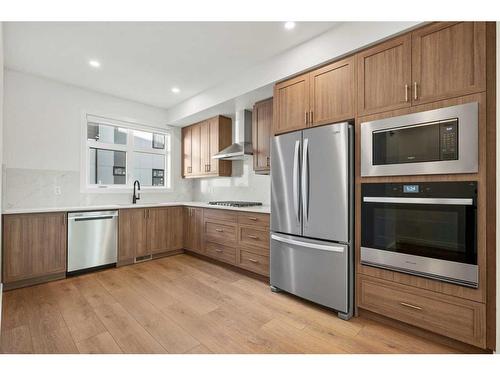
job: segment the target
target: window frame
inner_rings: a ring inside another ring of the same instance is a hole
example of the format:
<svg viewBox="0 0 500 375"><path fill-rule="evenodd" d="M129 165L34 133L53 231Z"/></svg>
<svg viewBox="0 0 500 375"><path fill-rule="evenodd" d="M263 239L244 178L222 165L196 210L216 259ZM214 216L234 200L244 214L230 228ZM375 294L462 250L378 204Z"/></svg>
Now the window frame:
<svg viewBox="0 0 500 375"><path fill-rule="evenodd" d="M95 115L83 111L81 125L81 160L80 177L81 193L130 193L133 191L134 173L134 153L139 152L143 153L161 155L165 157L164 172L164 186L141 186L141 191L155 193L153 192L163 193L173 191L172 186L172 135L171 128L167 126L163 127L148 125L134 121L119 119L115 116L109 116ZM114 151L122 151L126 152L126 162L125 160L126 171L125 184L121 185L117 184L89 184L90 179L89 176L90 171L89 164L91 148L102 149ZM127 141L125 145L100 142L96 140L88 139L87 128L89 122L95 122L99 124L123 128L127 130ZM134 145L134 131L140 131L163 135L165 138L165 149L143 149Z"/></svg>

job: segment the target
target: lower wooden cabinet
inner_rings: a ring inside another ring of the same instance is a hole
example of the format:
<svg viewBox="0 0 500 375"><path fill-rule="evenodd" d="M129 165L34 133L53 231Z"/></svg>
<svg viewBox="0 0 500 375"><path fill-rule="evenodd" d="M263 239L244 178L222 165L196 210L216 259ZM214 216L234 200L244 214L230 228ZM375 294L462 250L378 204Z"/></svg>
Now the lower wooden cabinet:
<svg viewBox="0 0 500 375"><path fill-rule="evenodd" d="M203 253L202 244L202 237L203 215L203 208L185 207L183 214L184 219L183 236L183 247L184 249L199 253Z"/></svg>
<svg viewBox="0 0 500 375"><path fill-rule="evenodd" d="M56 278L65 277L66 267L66 213L42 213L36 214L3 215L3 281L6 290L20 286L30 285Z"/></svg>
<svg viewBox="0 0 500 375"><path fill-rule="evenodd" d="M363 276L359 279L358 292L358 306L362 308L451 338L483 348L486 348L486 310L484 304L429 291L367 276Z"/></svg>
<svg viewBox="0 0 500 375"><path fill-rule="evenodd" d="M119 213L119 220L118 265L129 264L139 260L147 259L153 255L175 250L180 250L183 246L182 240L183 226L183 214L182 207L157 207L155 208L142 208L122 209Z"/></svg>

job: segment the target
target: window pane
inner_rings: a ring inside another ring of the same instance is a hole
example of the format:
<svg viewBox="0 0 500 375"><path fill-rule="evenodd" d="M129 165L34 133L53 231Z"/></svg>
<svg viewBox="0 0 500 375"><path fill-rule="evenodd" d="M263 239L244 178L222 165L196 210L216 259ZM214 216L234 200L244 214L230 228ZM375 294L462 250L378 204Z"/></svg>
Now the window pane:
<svg viewBox="0 0 500 375"><path fill-rule="evenodd" d="M165 149L165 135L161 134L139 131L134 131L134 148L138 149L149 150L161 150Z"/></svg>
<svg viewBox="0 0 500 375"><path fill-rule="evenodd" d="M127 129L112 126L89 122L87 128L87 138L90 139L105 143L126 145L127 141Z"/></svg>
<svg viewBox="0 0 500 375"><path fill-rule="evenodd" d="M165 155L154 154L138 152L134 152L134 175L137 180L139 180L142 186L165 186Z"/></svg>
<svg viewBox="0 0 500 375"><path fill-rule="evenodd" d="M89 149L89 184L110 185L122 185L126 184L126 152L92 148Z"/></svg>

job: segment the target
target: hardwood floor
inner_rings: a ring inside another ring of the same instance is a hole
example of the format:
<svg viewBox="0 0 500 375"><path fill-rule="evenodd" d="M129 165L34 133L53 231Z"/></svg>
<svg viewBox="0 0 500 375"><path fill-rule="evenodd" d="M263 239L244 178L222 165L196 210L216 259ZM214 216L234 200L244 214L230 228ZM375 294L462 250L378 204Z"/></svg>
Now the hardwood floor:
<svg viewBox="0 0 500 375"><path fill-rule="evenodd" d="M454 349L424 339L364 318L354 318L349 321L340 320L334 313L284 293L272 293L266 283L191 256L183 254L125 267L85 275L4 293L3 318L0 346L1 353L456 353Z"/></svg>

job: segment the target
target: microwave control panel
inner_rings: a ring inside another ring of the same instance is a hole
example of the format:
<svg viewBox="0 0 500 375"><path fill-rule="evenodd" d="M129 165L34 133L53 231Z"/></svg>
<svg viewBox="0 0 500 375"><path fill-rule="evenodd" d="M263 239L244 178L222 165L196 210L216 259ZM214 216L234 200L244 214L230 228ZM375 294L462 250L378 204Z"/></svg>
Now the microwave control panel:
<svg viewBox="0 0 500 375"><path fill-rule="evenodd" d="M440 160L458 160L458 123L457 119L453 119L455 120L444 121L440 123Z"/></svg>

